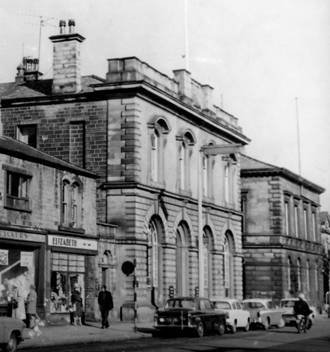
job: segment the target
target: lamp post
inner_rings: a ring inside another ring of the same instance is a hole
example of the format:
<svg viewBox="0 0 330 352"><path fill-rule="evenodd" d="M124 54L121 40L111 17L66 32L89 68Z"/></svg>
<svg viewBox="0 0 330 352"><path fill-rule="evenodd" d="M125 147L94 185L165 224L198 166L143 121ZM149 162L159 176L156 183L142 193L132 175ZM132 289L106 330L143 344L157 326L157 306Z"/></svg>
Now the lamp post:
<svg viewBox="0 0 330 352"><path fill-rule="evenodd" d="M204 273L203 266L204 268L203 247L203 232L202 209L202 196L203 198L202 189L202 169L201 160L203 155L210 156L229 154L234 154L239 152L242 145L240 144L225 144L223 145L205 145L201 147L198 154L197 171L198 195L198 251L199 255L198 259L199 265L199 295L202 296L204 295Z"/></svg>

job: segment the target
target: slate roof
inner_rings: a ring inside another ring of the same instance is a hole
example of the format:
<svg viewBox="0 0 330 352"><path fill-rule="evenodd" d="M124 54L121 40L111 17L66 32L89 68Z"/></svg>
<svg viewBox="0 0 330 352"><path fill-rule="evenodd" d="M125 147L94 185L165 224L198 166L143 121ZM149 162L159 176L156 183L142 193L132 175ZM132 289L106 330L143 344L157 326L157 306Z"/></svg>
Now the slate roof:
<svg viewBox="0 0 330 352"><path fill-rule="evenodd" d="M30 161L45 165L59 169L64 170L75 173L81 175L93 178L99 177L94 173L83 168L77 166L70 163L57 158L43 152L24 143L9 137L0 136L0 153L15 157L21 159Z"/></svg>
<svg viewBox="0 0 330 352"><path fill-rule="evenodd" d="M241 177L264 176L272 175L276 175L281 176L295 183L300 184L309 189L319 194L324 193L325 189L318 185L300 176L285 168L276 166L275 165L258 160L246 155L241 154Z"/></svg>
<svg viewBox="0 0 330 352"><path fill-rule="evenodd" d="M52 95L52 87L53 79L41 79L39 80L34 80L25 82L20 84L15 82L1 83L0 86L0 99L30 98L37 97L46 97ZM93 92L93 88L90 86L94 84L104 83L105 80L97 76L93 75L86 76L82 76L82 90L78 93Z"/></svg>

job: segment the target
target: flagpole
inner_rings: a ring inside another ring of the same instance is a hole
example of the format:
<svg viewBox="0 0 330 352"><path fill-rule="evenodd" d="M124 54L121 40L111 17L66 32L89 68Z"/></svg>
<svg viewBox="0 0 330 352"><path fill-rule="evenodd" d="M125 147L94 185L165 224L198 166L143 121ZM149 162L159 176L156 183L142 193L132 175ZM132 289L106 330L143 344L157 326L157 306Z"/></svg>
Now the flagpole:
<svg viewBox="0 0 330 352"><path fill-rule="evenodd" d="M188 14L188 0L184 0L184 33L185 37L184 38L185 42L185 46L184 50L185 50L184 54L185 62L185 68L188 72L190 70L189 59L189 37Z"/></svg>
<svg viewBox="0 0 330 352"><path fill-rule="evenodd" d="M301 151L300 132L300 127L299 116L298 97L295 97L295 101L296 119L297 139L297 143L298 159L298 172L301 177Z"/></svg>

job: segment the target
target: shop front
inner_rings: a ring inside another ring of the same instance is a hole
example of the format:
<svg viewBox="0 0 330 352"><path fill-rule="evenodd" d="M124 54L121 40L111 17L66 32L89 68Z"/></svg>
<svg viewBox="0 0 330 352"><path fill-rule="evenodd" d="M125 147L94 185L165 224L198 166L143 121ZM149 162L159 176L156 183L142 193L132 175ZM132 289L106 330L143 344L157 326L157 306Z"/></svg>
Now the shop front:
<svg viewBox="0 0 330 352"><path fill-rule="evenodd" d="M22 314L25 315L24 303L32 284L36 287L37 295L37 306L38 312L42 317L44 314L44 279L44 268L45 242L46 236L42 234L0 228L0 315L11 315L10 301L14 297L19 299L22 306Z"/></svg>
<svg viewBox="0 0 330 352"><path fill-rule="evenodd" d="M90 317L94 315L95 287L95 263L97 251L97 243L96 239L67 236L59 235L48 235L47 245L48 243L49 273L49 286L47 287L48 297L48 320L51 322L57 322L70 323L70 314L74 309L71 300L71 296L74 288L78 289L81 295L83 302L83 309L86 316Z"/></svg>

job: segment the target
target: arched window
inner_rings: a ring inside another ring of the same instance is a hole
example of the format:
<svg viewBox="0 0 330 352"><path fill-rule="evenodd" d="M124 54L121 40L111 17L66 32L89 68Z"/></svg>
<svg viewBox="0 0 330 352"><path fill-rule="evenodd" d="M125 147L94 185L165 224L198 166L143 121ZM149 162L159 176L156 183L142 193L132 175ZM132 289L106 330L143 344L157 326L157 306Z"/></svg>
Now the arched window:
<svg viewBox="0 0 330 352"><path fill-rule="evenodd" d="M229 164L228 162L225 166L224 171L224 187L225 203L228 204L229 202L230 185L229 168Z"/></svg>
<svg viewBox="0 0 330 352"><path fill-rule="evenodd" d="M224 244L224 281L225 295L226 297L230 297L234 295L234 289L233 285L234 281L233 279L234 269L234 261L233 254L234 250L233 239L231 234L228 230L225 235Z"/></svg>
<svg viewBox="0 0 330 352"><path fill-rule="evenodd" d="M204 294L205 297L210 297L212 294L212 289L213 279L212 275L213 271L212 252L212 237L211 230L207 227L205 227L203 231L203 262L204 260L203 266L204 288L205 291Z"/></svg>
<svg viewBox="0 0 330 352"><path fill-rule="evenodd" d="M314 271L315 287L315 292L318 292L319 288L318 275L318 263L316 260L315 265Z"/></svg>
<svg viewBox="0 0 330 352"><path fill-rule="evenodd" d="M62 183L61 205L61 222L63 226L71 227L76 228L80 227L82 224L82 185L79 180L74 179L73 184L68 179L64 179Z"/></svg>
<svg viewBox="0 0 330 352"><path fill-rule="evenodd" d="M191 165L191 161L192 147L195 143L195 139L191 132L187 130L182 136L178 136L177 139L179 141L178 158L179 184L180 190L190 190Z"/></svg>
<svg viewBox="0 0 330 352"><path fill-rule="evenodd" d="M292 274L293 276L292 269L292 262L290 257L288 257L287 269L288 269L287 275L288 277L288 290L289 292L292 291Z"/></svg>
<svg viewBox="0 0 330 352"><path fill-rule="evenodd" d="M177 295L184 295L188 294L188 280L189 272L188 265L189 267L188 248L188 241L189 235L188 237L189 232L188 228L185 223L181 222L178 227L176 233L176 291Z"/></svg>
<svg viewBox="0 0 330 352"><path fill-rule="evenodd" d="M151 220L149 224L148 250L147 271L148 282L151 286L156 287L158 287L158 281L159 277L158 276L159 264L158 241L158 237L157 228L155 220Z"/></svg>
<svg viewBox="0 0 330 352"><path fill-rule="evenodd" d="M308 259L306 262L306 289L308 295L310 291L310 262Z"/></svg>
<svg viewBox="0 0 330 352"><path fill-rule="evenodd" d="M297 260L297 290L300 291L302 290L302 273L301 260L299 257Z"/></svg>
<svg viewBox="0 0 330 352"><path fill-rule="evenodd" d="M81 224L81 196L79 187L78 183L74 182L72 186L71 213L71 226L74 227L79 227Z"/></svg>
<svg viewBox="0 0 330 352"><path fill-rule="evenodd" d="M160 165L160 136L158 131L154 129L154 131L151 135L151 176L152 180L156 182L159 181Z"/></svg>
<svg viewBox="0 0 330 352"><path fill-rule="evenodd" d="M62 208L61 210L62 224L68 226L70 221L69 217L70 211L70 207L69 209L70 203L70 182L66 180L64 180L62 184Z"/></svg>
<svg viewBox="0 0 330 352"><path fill-rule="evenodd" d="M155 121L148 124L150 139L150 178L152 182L156 182L160 183L164 181L164 159L165 135L169 133L170 130L167 122L166 122L165 118L159 117Z"/></svg>

